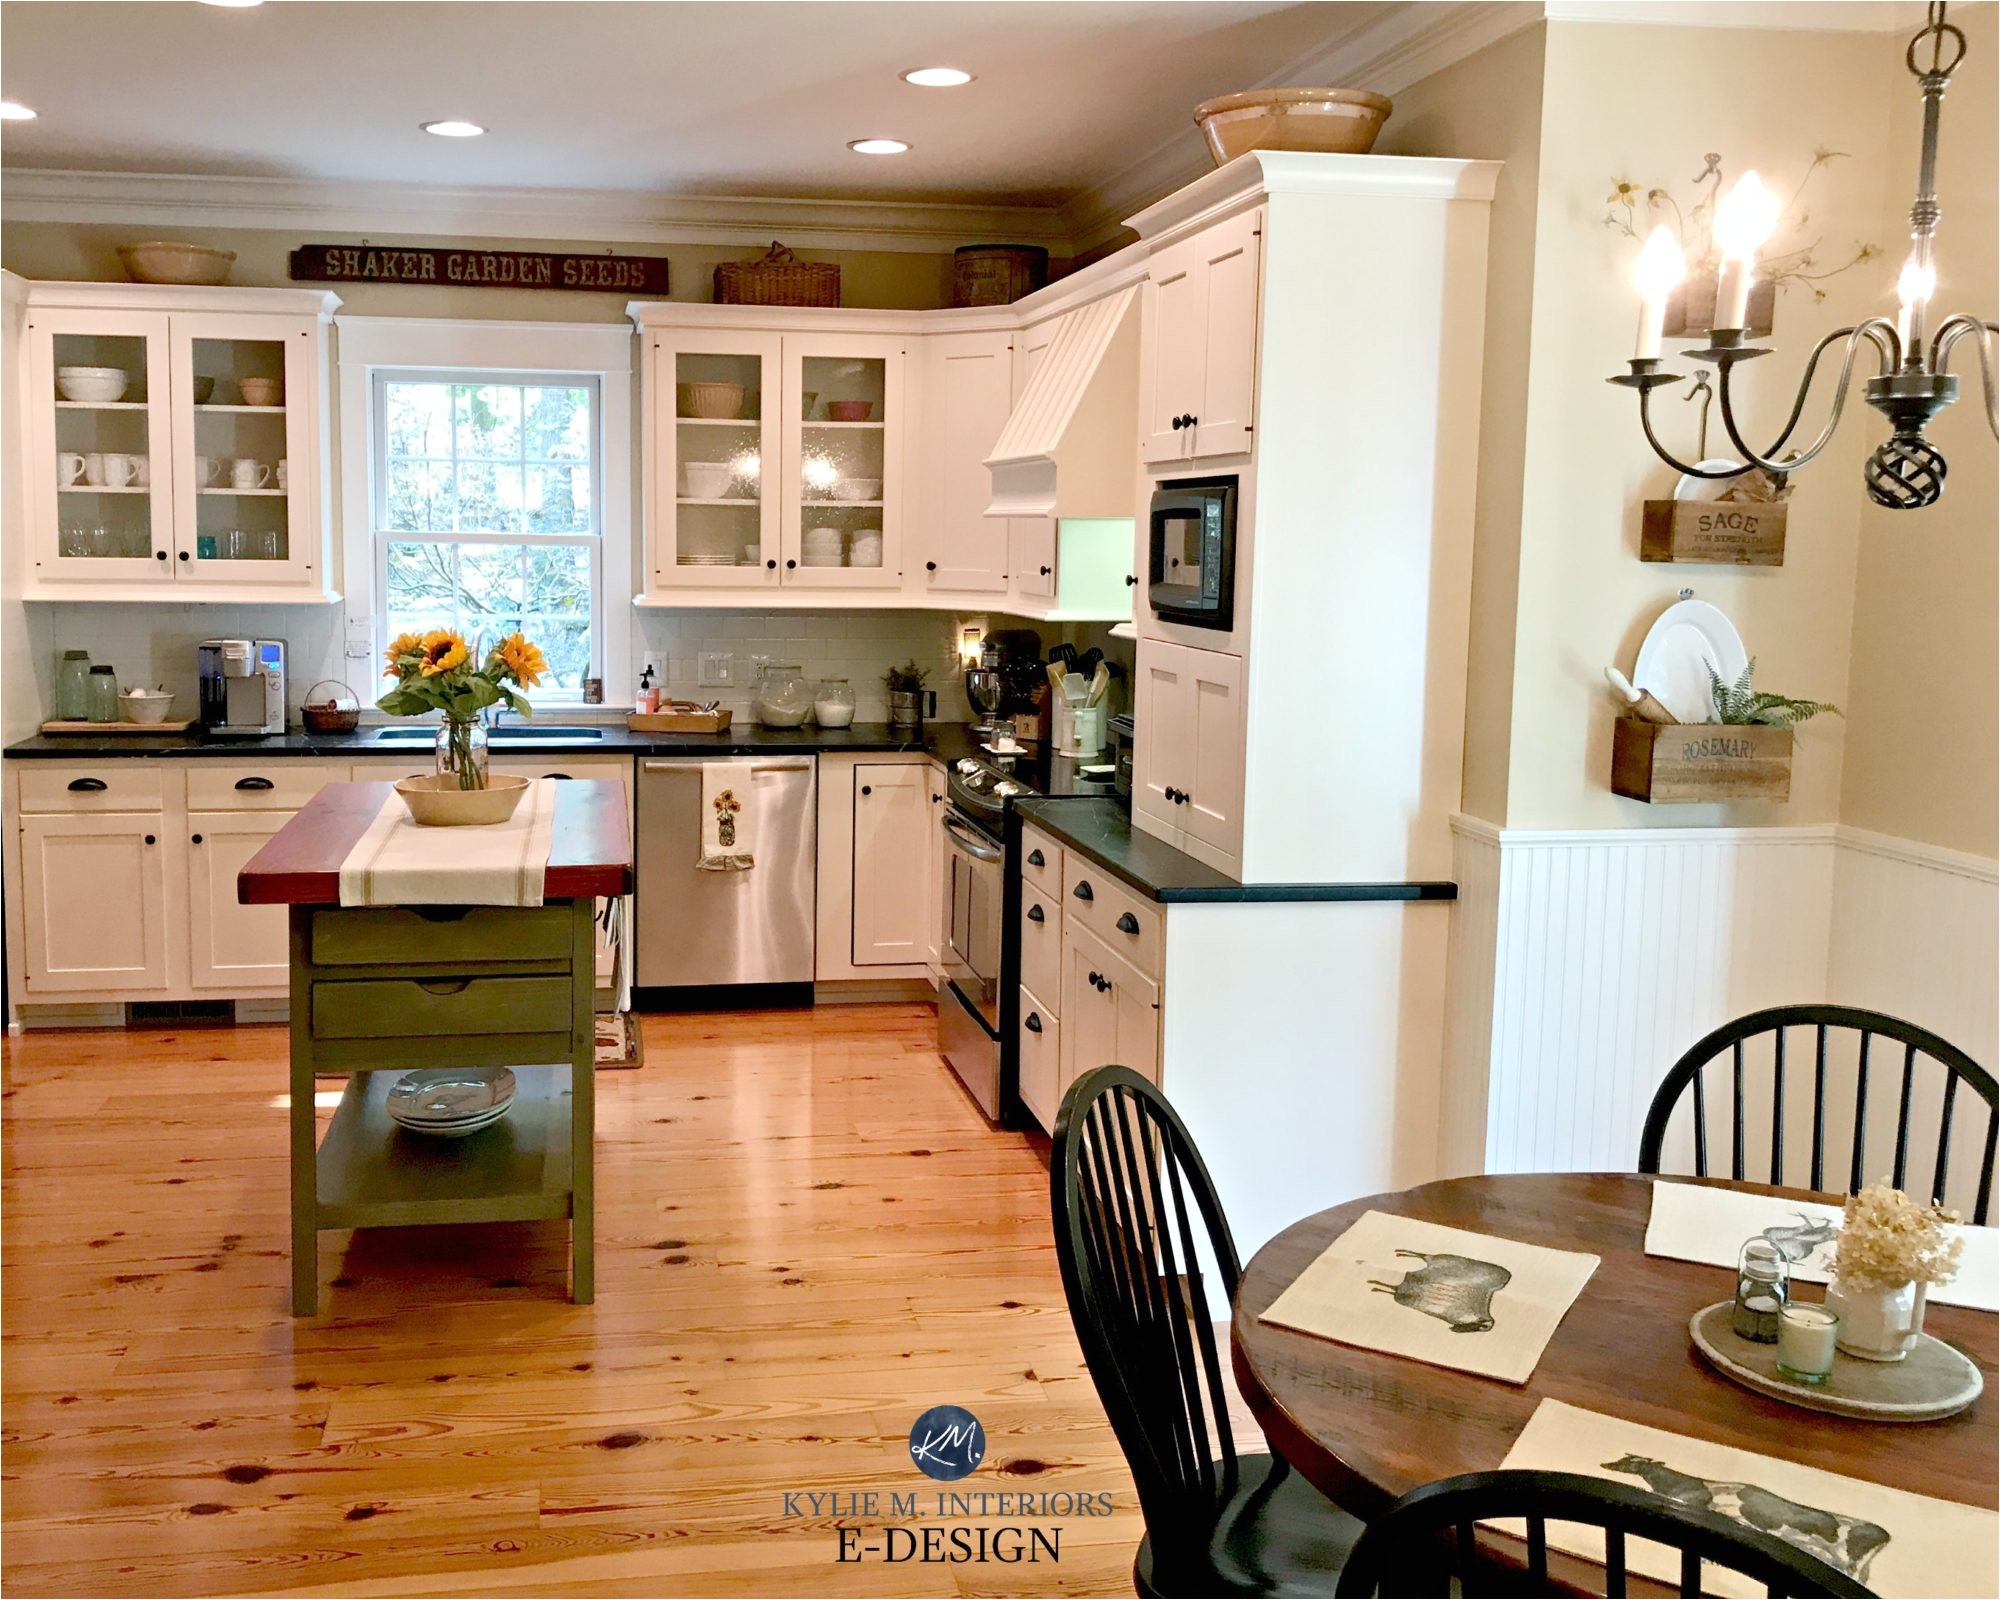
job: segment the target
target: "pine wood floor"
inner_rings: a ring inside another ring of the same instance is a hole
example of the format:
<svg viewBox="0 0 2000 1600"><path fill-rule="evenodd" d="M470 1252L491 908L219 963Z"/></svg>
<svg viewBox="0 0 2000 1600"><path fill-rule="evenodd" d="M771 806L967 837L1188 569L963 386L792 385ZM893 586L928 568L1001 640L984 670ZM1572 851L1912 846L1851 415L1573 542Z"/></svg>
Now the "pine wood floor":
<svg viewBox="0 0 2000 1600"><path fill-rule="evenodd" d="M645 1067L598 1074L598 1301L568 1303L561 1231L537 1225L322 1235L322 1315L300 1322L287 1315L285 1033L273 1027L33 1034L7 1043L4 1065L4 1576L10 1594L1127 1594L1139 1525L1129 1477L1079 1359L1049 1238L1044 1161L1018 1136L990 1132L934 1052L931 1008L897 1005L646 1020ZM917 1413L940 1401L968 1405L985 1423L988 1459L963 1488L1111 1492L1115 1515L1062 1520L1060 1565L836 1565L834 1517L786 1518L785 1490L934 1490L908 1463L905 1438Z"/></svg>

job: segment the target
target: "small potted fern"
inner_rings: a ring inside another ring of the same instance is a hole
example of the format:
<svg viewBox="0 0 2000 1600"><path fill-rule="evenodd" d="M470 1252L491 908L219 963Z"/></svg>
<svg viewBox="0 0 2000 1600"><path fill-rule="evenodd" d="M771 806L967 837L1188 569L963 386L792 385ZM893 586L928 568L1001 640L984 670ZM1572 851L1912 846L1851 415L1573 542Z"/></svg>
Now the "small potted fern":
<svg viewBox="0 0 2000 1600"><path fill-rule="evenodd" d="M1836 705L1755 689L1753 659L1732 684L1709 667L1712 719L1699 724L1655 723L1632 715L1619 718L1614 733L1612 790L1617 794L1651 803L1692 803L1743 800L1787 801L1796 726L1824 713L1840 714Z"/></svg>

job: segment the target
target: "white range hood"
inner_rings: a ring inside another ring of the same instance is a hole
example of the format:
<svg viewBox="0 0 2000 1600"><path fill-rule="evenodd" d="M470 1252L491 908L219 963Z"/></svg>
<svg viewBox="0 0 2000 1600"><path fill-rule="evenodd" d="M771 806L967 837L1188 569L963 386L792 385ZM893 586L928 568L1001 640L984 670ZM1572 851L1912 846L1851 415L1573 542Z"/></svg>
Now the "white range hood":
<svg viewBox="0 0 2000 1600"><path fill-rule="evenodd" d="M1138 286L1133 284L1112 295L1065 313L1057 322L1051 342L1030 377L987 461L994 491L986 515L1002 517L1132 518L1136 498L1139 339Z"/></svg>

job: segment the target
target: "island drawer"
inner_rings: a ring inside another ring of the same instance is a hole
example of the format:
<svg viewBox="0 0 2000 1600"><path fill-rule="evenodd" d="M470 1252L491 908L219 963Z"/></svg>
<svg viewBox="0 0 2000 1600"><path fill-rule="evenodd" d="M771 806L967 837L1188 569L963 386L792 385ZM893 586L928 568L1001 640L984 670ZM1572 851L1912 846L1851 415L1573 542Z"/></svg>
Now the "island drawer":
<svg viewBox="0 0 2000 1600"><path fill-rule="evenodd" d="M332 1040L409 1038L427 1035L568 1034L571 1023L571 983L567 977L480 977L461 979L391 979L320 982L312 985L312 1025L316 1039Z"/></svg>
<svg viewBox="0 0 2000 1600"><path fill-rule="evenodd" d="M570 910L562 905L529 908L495 907L448 908L433 912L394 908L320 910L313 913L309 957L316 966L385 965L443 968L462 962L557 961L568 957L572 935Z"/></svg>
<svg viewBox="0 0 2000 1600"><path fill-rule="evenodd" d="M1147 976L1156 979L1161 975L1164 943L1164 916L1158 904L1141 898L1117 879L1080 855L1070 854L1065 865L1063 903L1066 917L1075 918Z"/></svg>

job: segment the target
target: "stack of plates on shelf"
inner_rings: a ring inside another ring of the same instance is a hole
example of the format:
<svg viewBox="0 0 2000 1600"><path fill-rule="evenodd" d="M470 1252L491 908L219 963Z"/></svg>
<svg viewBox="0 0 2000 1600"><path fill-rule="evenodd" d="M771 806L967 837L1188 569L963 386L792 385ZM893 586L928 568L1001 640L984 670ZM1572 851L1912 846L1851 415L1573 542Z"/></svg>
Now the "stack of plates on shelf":
<svg viewBox="0 0 2000 1600"><path fill-rule="evenodd" d="M677 556L677 564L699 566L728 566L737 564L735 556L727 553L683 552Z"/></svg>
<svg viewBox="0 0 2000 1600"><path fill-rule="evenodd" d="M385 1107L396 1124L411 1131L444 1138L461 1138L493 1124L506 1113L516 1093L516 1079L509 1068L426 1068L405 1074L390 1089Z"/></svg>

